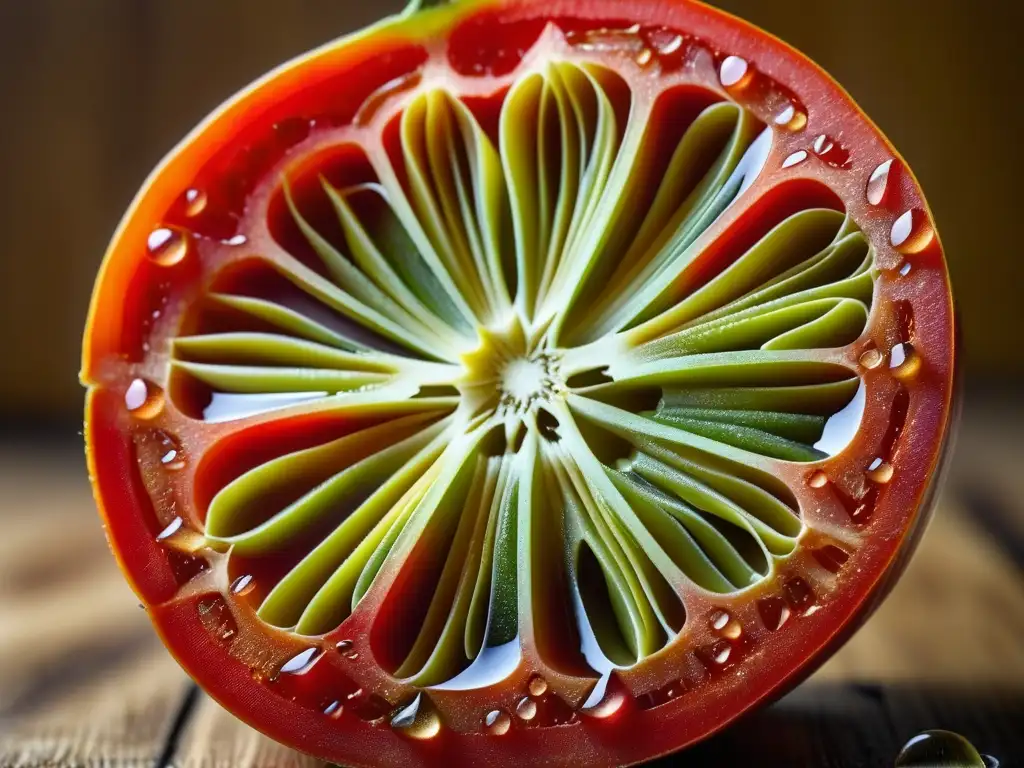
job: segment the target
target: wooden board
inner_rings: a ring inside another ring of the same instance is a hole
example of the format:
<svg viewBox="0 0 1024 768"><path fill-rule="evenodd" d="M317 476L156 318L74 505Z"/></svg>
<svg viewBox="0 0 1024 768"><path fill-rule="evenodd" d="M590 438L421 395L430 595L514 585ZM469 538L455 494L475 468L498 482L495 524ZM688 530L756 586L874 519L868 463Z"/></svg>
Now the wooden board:
<svg viewBox="0 0 1024 768"><path fill-rule="evenodd" d="M0 444L0 768L90 768L102 766L166 768L311 768L320 764L272 742L239 722L195 689L157 641L110 556L96 518L80 457L62 451L28 452ZM901 744L923 728L955 729L1010 766L1024 755L1024 591L1012 547L991 537L971 517L977 513L952 494L946 496L905 578L865 628L809 681L783 700L687 753L687 765L831 768L890 766ZM1000 488L975 467L967 477L955 472L951 488ZM967 436L967 447L993 443Z"/></svg>

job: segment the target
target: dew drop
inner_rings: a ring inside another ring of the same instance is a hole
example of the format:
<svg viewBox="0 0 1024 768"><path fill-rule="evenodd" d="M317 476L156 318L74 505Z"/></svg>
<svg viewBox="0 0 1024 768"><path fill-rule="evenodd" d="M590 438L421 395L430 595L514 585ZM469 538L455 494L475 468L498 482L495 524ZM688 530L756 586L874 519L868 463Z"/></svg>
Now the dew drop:
<svg viewBox="0 0 1024 768"><path fill-rule="evenodd" d="M849 152L834 139L826 134L821 134L815 140L813 144L813 150L818 157L832 167L841 168L848 167L849 161Z"/></svg>
<svg viewBox="0 0 1024 768"><path fill-rule="evenodd" d="M161 227L151 232L147 240L147 255L155 263L161 266L168 267L179 264L187 256L189 249L189 241L186 235L179 231L165 227Z"/></svg>
<svg viewBox="0 0 1024 768"><path fill-rule="evenodd" d="M720 80L723 86L729 88L739 86L749 80L750 74L750 69L746 60L738 56L730 55L725 58L720 67Z"/></svg>
<svg viewBox="0 0 1024 768"><path fill-rule="evenodd" d="M790 168L806 161L808 154L805 150L798 150L787 157L782 163L782 168Z"/></svg>
<svg viewBox="0 0 1024 768"><path fill-rule="evenodd" d="M723 665L727 663L732 653L732 647L728 642L720 641L711 647L710 655L714 662L719 665Z"/></svg>
<svg viewBox="0 0 1024 768"><path fill-rule="evenodd" d="M161 541L168 539L178 533L181 529L184 523L183 519L180 517L175 517L173 521L169 524L157 535L156 540Z"/></svg>
<svg viewBox="0 0 1024 768"><path fill-rule="evenodd" d="M805 111L794 104L790 103L777 114L774 119L774 123L778 126L794 132L802 130L806 126L807 120L807 115Z"/></svg>
<svg viewBox="0 0 1024 768"><path fill-rule="evenodd" d="M298 675L303 674L309 670L317 659L319 654L319 649L315 647L305 650L288 660L280 669L280 673L285 674L293 674Z"/></svg>
<svg viewBox="0 0 1024 768"><path fill-rule="evenodd" d="M354 648L354 643L350 640L346 639L339 641L336 645L336 649L341 655L350 660L356 660L359 658L359 654Z"/></svg>
<svg viewBox="0 0 1024 768"><path fill-rule="evenodd" d="M902 214L893 224L890 235L890 241L893 247L903 254L911 254L920 252L929 246L934 238L934 230L923 211L916 209L911 209Z"/></svg>
<svg viewBox="0 0 1024 768"><path fill-rule="evenodd" d="M135 417L146 420L154 418L163 410L164 398L162 389L153 383L137 377L131 382L126 390L124 397L125 406Z"/></svg>
<svg viewBox="0 0 1024 768"><path fill-rule="evenodd" d="M621 710L626 703L627 697L624 687L617 677L612 677L610 673L605 673L599 680L583 705L581 711L584 715L598 719L603 719L611 717Z"/></svg>
<svg viewBox="0 0 1024 768"><path fill-rule="evenodd" d="M428 740L438 735L441 729L440 717L423 694L419 692L412 702L400 710L391 720L391 727L409 737L418 740Z"/></svg>
<svg viewBox="0 0 1024 768"><path fill-rule="evenodd" d="M969 741L959 734L943 730L929 730L917 735L906 743L900 752L895 763L896 768L985 768L989 764Z"/></svg>
<svg viewBox="0 0 1024 768"><path fill-rule="evenodd" d="M531 695L537 697L543 696L548 691L548 683L544 678L538 675L534 675L529 682L528 688Z"/></svg>
<svg viewBox="0 0 1024 768"><path fill-rule="evenodd" d="M819 470L813 473L807 480L809 486L816 489L822 488L829 483L828 477L824 472Z"/></svg>
<svg viewBox="0 0 1024 768"><path fill-rule="evenodd" d="M737 620L732 619L721 632L723 636L731 640L737 640L741 637L743 632L741 624Z"/></svg>
<svg viewBox="0 0 1024 768"><path fill-rule="evenodd" d="M868 467L865 473L867 478L873 482L880 484L886 484L890 482L894 473L894 469L892 465L880 458L875 458Z"/></svg>
<svg viewBox="0 0 1024 768"><path fill-rule="evenodd" d="M893 347L890 356L890 371L896 379L906 380L912 378L919 372L922 360L911 343L902 343Z"/></svg>
<svg viewBox="0 0 1024 768"><path fill-rule="evenodd" d="M779 630L784 626L791 616L791 612L789 607L783 599L779 597L762 598L758 602L758 609L765 627L773 631Z"/></svg>
<svg viewBox="0 0 1024 768"><path fill-rule="evenodd" d="M256 585L252 575L247 574L238 577L233 582L230 589L232 594L239 596L244 596L252 592Z"/></svg>
<svg viewBox="0 0 1024 768"><path fill-rule="evenodd" d="M185 194L185 215L190 218L198 216L206 209L208 202L208 196L204 191L190 187Z"/></svg>
<svg viewBox="0 0 1024 768"><path fill-rule="evenodd" d="M175 471L183 469L186 465L185 453L178 440L172 435L162 430L156 430L155 436L160 454L160 460L163 467L168 470Z"/></svg>
<svg viewBox="0 0 1024 768"><path fill-rule="evenodd" d="M867 350L860 356L859 361L860 365L866 369L873 370L882 364L884 358L881 352L878 349L872 348Z"/></svg>
<svg viewBox="0 0 1024 768"><path fill-rule="evenodd" d="M501 710L493 710L485 716L484 723L488 733L492 735L500 736L505 734L510 730L511 724L511 717L505 712Z"/></svg>
<svg viewBox="0 0 1024 768"><path fill-rule="evenodd" d="M529 697L525 697L517 704L516 713L519 718L525 721L531 721L537 714L538 708L535 700Z"/></svg>
<svg viewBox="0 0 1024 768"><path fill-rule="evenodd" d="M878 206L884 202L889 192L889 183L893 160L891 159L876 167L868 179L866 190L866 196L868 201L871 205Z"/></svg>
<svg viewBox="0 0 1024 768"><path fill-rule="evenodd" d="M145 404L148 394L148 388L145 381L141 379L134 379L130 384L125 394L125 405L129 411L135 411L141 408Z"/></svg>
<svg viewBox="0 0 1024 768"><path fill-rule="evenodd" d="M861 382L853 399L841 410L827 420L821 438L813 447L831 456L841 454L853 440L859 430L864 415L866 404L866 386Z"/></svg>
<svg viewBox="0 0 1024 768"><path fill-rule="evenodd" d="M670 56L676 53L683 47L684 39L681 35L663 30L659 30L649 36L650 42L655 48L658 54L662 56Z"/></svg>

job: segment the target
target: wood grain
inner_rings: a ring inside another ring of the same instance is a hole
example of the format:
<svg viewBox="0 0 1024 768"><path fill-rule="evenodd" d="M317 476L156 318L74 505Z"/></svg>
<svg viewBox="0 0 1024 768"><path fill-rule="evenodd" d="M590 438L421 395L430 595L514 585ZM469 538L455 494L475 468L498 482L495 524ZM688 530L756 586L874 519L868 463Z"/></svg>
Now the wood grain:
<svg viewBox="0 0 1024 768"><path fill-rule="evenodd" d="M110 556L96 517L80 457L62 448L31 451L18 444L0 442L0 682L0 768L91 768L95 766L181 768L311 768L321 764L282 747L245 726L194 688L156 639ZM692 764L768 768L850 768L890 766L899 746L919 730L941 726L963 732L983 750L1004 758L1024 756L1024 643L1024 596L1019 568L1001 545L972 520L972 511L948 494L904 579L868 624L810 680L774 706L756 714L687 754ZM959 458L950 488L986 479L973 462ZM1003 437L978 437L968 428L962 447L1001 443ZM1017 498L998 495L1012 512ZM987 423L981 414L972 423Z"/></svg>

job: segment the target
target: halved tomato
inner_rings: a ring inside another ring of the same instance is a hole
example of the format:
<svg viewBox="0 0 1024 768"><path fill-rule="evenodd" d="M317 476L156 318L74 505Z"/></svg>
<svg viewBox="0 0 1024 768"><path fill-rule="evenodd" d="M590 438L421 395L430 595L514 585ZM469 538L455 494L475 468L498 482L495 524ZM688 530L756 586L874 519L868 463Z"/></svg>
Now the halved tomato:
<svg viewBox="0 0 1024 768"><path fill-rule="evenodd" d="M867 616L902 569L924 525L952 422L955 344L952 299L939 239L911 171L845 93L808 59L750 25L688 0L471 0L411 11L288 63L228 102L181 144L149 179L116 234L97 283L84 344L88 453L95 491L115 554L173 655L216 700L269 736L325 759L351 765L613 765L639 762L698 741L801 680Z"/></svg>

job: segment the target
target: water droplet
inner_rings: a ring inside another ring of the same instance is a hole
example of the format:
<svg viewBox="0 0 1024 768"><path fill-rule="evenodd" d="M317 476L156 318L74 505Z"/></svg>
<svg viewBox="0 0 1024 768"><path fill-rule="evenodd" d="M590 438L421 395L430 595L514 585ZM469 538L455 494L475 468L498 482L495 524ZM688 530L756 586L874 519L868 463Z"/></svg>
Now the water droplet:
<svg viewBox="0 0 1024 768"><path fill-rule="evenodd" d="M186 465L185 453L178 440L172 435L163 430L156 430L155 436L160 454L160 460L163 467L167 470L176 471L183 469Z"/></svg>
<svg viewBox="0 0 1024 768"><path fill-rule="evenodd" d="M798 150L787 157L782 163L782 168L788 168L793 167L805 161L809 154L804 150Z"/></svg>
<svg viewBox="0 0 1024 768"><path fill-rule="evenodd" d="M152 261L161 266L169 267L180 263L187 256L189 249L189 238L180 231L164 227L160 227L151 232L147 240L147 255Z"/></svg>
<svg viewBox="0 0 1024 768"><path fill-rule="evenodd" d="M256 585L252 575L247 574L238 577L233 582L230 589L232 594L239 596L244 596L252 592Z"/></svg>
<svg viewBox="0 0 1024 768"><path fill-rule="evenodd" d="M645 45L639 35L640 25L636 24L627 28L601 28L578 31L574 30L569 31L566 36L567 42L585 51L638 51Z"/></svg>
<svg viewBox="0 0 1024 768"><path fill-rule="evenodd" d="M790 608L782 598L778 597L771 597L758 600L758 609L765 627L772 631L776 631L786 624L791 615Z"/></svg>
<svg viewBox="0 0 1024 768"><path fill-rule="evenodd" d="M880 458L875 458L871 463L865 473L868 479L875 483L886 484L890 482L894 473L894 469L892 465Z"/></svg>
<svg viewBox="0 0 1024 768"><path fill-rule="evenodd" d="M788 602L794 610L806 616L816 612L816 595L805 579L798 577L786 579L783 585L783 589Z"/></svg>
<svg viewBox="0 0 1024 768"><path fill-rule="evenodd" d="M600 719L609 718L621 710L626 703L627 695L624 687L617 677L612 677L610 673L605 673L599 680L583 705L581 712L589 717Z"/></svg>
<svg viewBox="0 0 1024 768"><path fill-rule="evenodd" d="M712 614L711 619L712 627L720 634L730 639L735 640L739 638L742 634L742 626L728 612L719 610Z"/></svg>
<svg viewBox="0 0 1024 768"><path fill-rule="evenodd" d="M860 365L865 368L871 370L876 368L883 363L884 358L881 352L877 348L872 348L867 350L860 356L859 361Z"/></svg>
<svg viewBox="0 0 1024 768"><path fill-rule="evenodd" d="M806 126L807 120L807 114L803 109L798 107L793 103L789 103L775 116L774 123L778 126L794 132L802 130Z"/></svg>
<svg viewBox="0 0 1024 768"><path fill-rule="evenodd" d="M175 517L173 521L169 524L157 535L156 540L159 541L163 541L175 535L182 527L184 523L183 519L180 517Z"/></svg>
<svg viewBox="0 0 1024 768"><path fill-rule="evenodd" d="M816 155L830 166L838 168L843 168L848 167L849 161L849 152L834 139L826 134L821 134L815 140L813 144L813 149Z"/></svg>
<svg viewBox="0 0 1024 768"><path fill-rule="evenodd" d="M902 214L893 224L890 235L890 241L893 247L903 254L911 254L920 252L929 246L934 238L934 230L925 213L917 209L911 209Z"/></svg>
<svg viewBox="0 0 1024 768"><path fill-rule="evenodd" d="M813 488L823 488L829 481L827 476L824 472L819 470L813 473L808 479L808 485Z"/></svg>
<svg viewBox="0 0 1024 768"><path fill-rule="evenodd" d="M336 645L337 651L349 660L357 660L359 657L359 653L354 649L354 645L352 641L347 639L339 641Z"/></svg>
<svg viewBox="0 0 1024 768"><path fill-rule="evenodd" d="M720 641L710 648L710 656L716 664L723 665L727 663L732 653L732 647L728 642Z"/></svg>
<svg viewBox="0 0 1024 768"><path fill-rule="evenodd" d="M517 704L516 713L519 718L525 721L531 721L537 714L537 704L535 700L529 697L525 697Z"/></svg>
<svg viewBox="0 0 1024 768"><path fill-rule="evenodd" d="M866 386L862 380L859 385L853 399L841 410L827 420L821 437L818 442L814 444L815 448L831 456L836 456L843 452L854 439L859 431L866 407Z"/></svg>
<svg viewBox="0 0 1024 768"><path fill-rule="evenodd" d="M423 693L418 693L410 704L401 709L391 720L391 727L409 737L419 740L427 740L437 736L441 729L441 722L437 713Z"/></svg>
<svg viewBox="0 0 1024 768"><path fill-rule="evenodd" d="M206 209L208 202L208 197L205 192L194 188L189 188L185 194L185 215L190 218L198 216Z"/></svg>
<svg viewBox="0 0 1024 768"><path fill-rule="evenodd" d="M510 730L511 724L511 717L505 712L501 710L493 710L486 715L484 722L488 733L498 736L506 734Z"/></svg>
<svg viewBox="0 0 1024 768"><path fill-rule="evenodd" d="M335 719L341 716L343 709L340 701L334 700L323 709L324 714Z"/></svg>
<svg viewBox="0 0 1024 768"><path fill-rule="evenodd" d="M163 390L153 383L137 377L129 385L125 393L124 400L126 408L137 418L146 420L154 418L162 411L164 404Z"/></svg>
<svg viewBox="0 0 1024 768"><path fill-rule="evenodd" d="M912 265L908 262L904 262L904 264L900 267L899 272L901 276L905 277L911 273L912 269Z"/></svg>
<svg viewBox="0 0 1024 768"><path fill-rule="evenodd" d="M534 675L530 680L528 686L531 695L538 697L542 696L548 691L548 683L544 678L538 675Z"/></svg>
<svg viewBox="0 0 1024 768"><path fill-rule="evenodd" d="M287 661L280 669L280 673L285 674L303 674L308 671L319 657L320 652L318 648L315 647L304 650Z"/></svg>
<svg viewBox="0 0 1024 768"><path fill-rule="evenodd" d="M678 52L683 46L684 42L684 38L680 35L667 30L656 30L648 36L650 42L654 47L658 54L662 56L669 56Z"/></svg>
<svg viewBox="0 0 1024 768"><path fill-rule="evenodd" d="M890 356L890 372L897 378L903 380L913 378L921 368L921 359L911 343L902 343L893 347Z"/></svg>
<svg viewBox="0 0 1024 768"><path fill-rule="evenodd" d="M876 167L870 176L866 188L866 196L868 201L871 205L878 206L884 202L888 194L889 188L889 183L893 161L894 160L890 159Z"/></svg>
<svg viewBox="0 0 1024 768"><path fill-rule="evenodd" d="M946 730L930 730L917 735L906 743L897 757L895 764L896 768L986 768L986 762L973 745L961 735Z"/></svg>
<svg viewBox="0 0 1024 768"><path fill-rule="evenodd" d="M725 58L720 67L720 80L723 86L729 88L736 87L740 87L748 82L751 76L750 68L746 60L737 56L730 55Z"/></svg>

